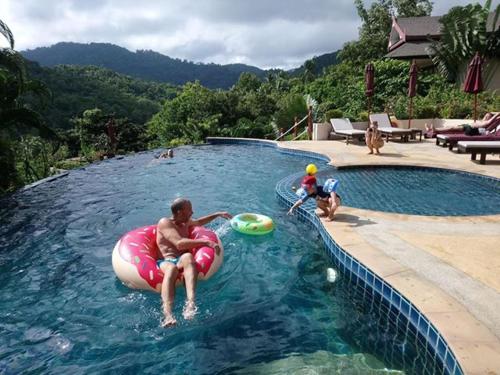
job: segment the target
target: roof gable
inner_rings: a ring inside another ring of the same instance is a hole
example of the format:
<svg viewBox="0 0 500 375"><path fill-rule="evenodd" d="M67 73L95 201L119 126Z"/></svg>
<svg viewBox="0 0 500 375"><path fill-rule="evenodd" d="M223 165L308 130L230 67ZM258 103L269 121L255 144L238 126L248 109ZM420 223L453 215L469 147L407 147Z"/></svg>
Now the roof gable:
<svg viewBox="0 0 500 375"><path fill-rule="evenodd" d="M442 26L439 21L440 16L426 16L422 17L409 17L395 18L394 22L396 22L399 27L407 37L416 38L439 37L441 34L441 28Z"/></svg>

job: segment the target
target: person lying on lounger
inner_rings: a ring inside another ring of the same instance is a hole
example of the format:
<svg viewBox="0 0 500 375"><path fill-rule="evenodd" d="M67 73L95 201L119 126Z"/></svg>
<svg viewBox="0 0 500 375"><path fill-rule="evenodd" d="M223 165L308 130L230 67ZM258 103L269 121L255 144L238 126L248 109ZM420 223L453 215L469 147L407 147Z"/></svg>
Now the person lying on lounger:
<svg viewBox="0 0 500 375"><path fill-rule="evenodd" d="M457 133L469 131L471 134L468 135L476 135L481 133L480 129L490 130L489 128L500 124L500 111L494 114L491 112L487 112L484 116L482 120L478 121L471 125L467 124L464 124L452 127L448 127L436 128L432 125L425 124L426 134L428 137L432 137L438 134ZM478 129L474 130L471 129Z"/></svg>

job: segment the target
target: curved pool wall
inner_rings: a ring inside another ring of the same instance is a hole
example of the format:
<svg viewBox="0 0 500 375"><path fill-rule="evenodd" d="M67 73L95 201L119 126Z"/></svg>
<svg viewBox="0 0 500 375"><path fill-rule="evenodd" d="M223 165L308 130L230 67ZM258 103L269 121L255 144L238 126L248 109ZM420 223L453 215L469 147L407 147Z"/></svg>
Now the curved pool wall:
<svg viewBox="0 0 500 375"><path fill-rule="evenodd" d="M382 314L386 316L387 323L395 327L404 334L407 339L420 344L435 360L434 367L443 369L445 374L463 375L463 371L455 355L443 337L430 321L408 299L368 268L362 264L340 247L325 229L315 212L315 203L311 199L296 210L299 218L318 230L327 250L329 257L338 269L344 274L359 288L364 291L366 296L374 303ZM294 150L278 147L276 142L256 140L218 138L207 138L207 142L213 144L245 144L252 145L259 144L263 146L276 148L278 152L297 155L302 155L324 161L330 162L329 158L317 153L299 150ZM287 177L278 182L276 186L276 195L280 202L287 207L291 207L297 198L290 186L302 176L301 172Z"/></svg>
<svg viewBox="0 0 500 375"><path fill-rule="evenodd" d="M428 216L471 216L500 214L500 179L462 171L431 167L413 166L395 166L391 165L371 166L347 166L333 171L334 177L340 181L342 200L344 205L351 207L398 214ZM332 167L318 173L316 177L320 179L330 177L332 173Z"/></svg>

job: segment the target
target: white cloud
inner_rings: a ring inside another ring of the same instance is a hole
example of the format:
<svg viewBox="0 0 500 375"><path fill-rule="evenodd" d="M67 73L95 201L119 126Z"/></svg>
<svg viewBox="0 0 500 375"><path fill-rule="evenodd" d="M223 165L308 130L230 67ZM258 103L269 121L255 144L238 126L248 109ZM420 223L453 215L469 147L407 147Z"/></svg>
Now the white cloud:
<svg viewBox="0 0 500 375"><path fill-rule="evenodd" d="M85 42L107 42L116 44L132 50L141 49L153 50L172 57L208 63L213 62L222 64L240 62L265 68L274 67L288 68L298 66L305 60L314 56L340 49L345 42L356 39L360 21L352 0L176 0L149 0L145 1L127 0L1 0L0 5L0 18L9 25L14 34L18 50L50 45L62 41ZM433 15L444 14L451 6L468 4L467 0L435 0ZM374 0L365 0L367 5Z"/></svg>

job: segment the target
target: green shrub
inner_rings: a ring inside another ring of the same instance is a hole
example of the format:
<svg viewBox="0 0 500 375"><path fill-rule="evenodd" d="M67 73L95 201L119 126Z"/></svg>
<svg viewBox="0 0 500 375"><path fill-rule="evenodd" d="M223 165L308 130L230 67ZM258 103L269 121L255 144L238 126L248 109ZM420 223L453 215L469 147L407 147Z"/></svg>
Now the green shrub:
<svg viewBox="0 0 500 375"><path fill-rule="evenodd" d="M344 115L342 110L338 109L331 109L326 112L324 116L323 121L328 122L333 118L342 118Z"/></svg>
<svg viewBox="0 0 500 375"><path fill-rule="evenodd" d="M56 162L54 165L56 168L61 169L68 170L78 168L84 166L88 164L88 162L83 159L77 158L73 158L71 159L67 159Z"/></svg>
<svg viewBox="0 0 500 375"><path fill-rule="evenodd" d="M15 189L20 183L19 177L16 169L15 158L15 153L12 147L12 144L8 140L0 138L0 169L2 174L2 178L0 178L0 195L11 191Z"/></svg>
<svg viewBox="0 0 500 375"><path fill-rule="evenodd" d="M169 147L176 147L192 143L189 139L183 138L175 138L171 140L170 140L167 145Z"/></svg>
<svg viewBox="0 0 500 375"><path fill-rule="evenodd" d="M362 111L357 114L357 117L353 120L361 122L367 121L369 120L369 116L367 111Z"/></svg>

